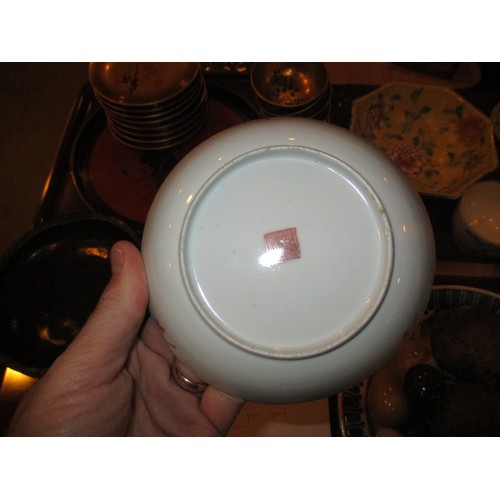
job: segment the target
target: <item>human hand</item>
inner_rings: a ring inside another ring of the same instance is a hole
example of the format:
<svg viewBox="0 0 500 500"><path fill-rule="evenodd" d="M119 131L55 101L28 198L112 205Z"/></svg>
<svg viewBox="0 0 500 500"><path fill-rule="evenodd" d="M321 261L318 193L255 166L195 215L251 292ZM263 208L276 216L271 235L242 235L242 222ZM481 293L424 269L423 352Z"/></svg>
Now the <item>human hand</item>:
<svg viewBox="0 0 500 500"><path fill-rule="evenodd" d="M118 242L111 250L112 277L96 308L74 340L40 380L32 388L21 402L12 420L8 435L54 436L110 436L114 435L161 436L213 436L226 434L244 401L230 397L209 385L201 395L186 391L174 380L175 356L166 343L156 322L150 317L144 322L148 299L147 281L141 255L137 248L127 242Z"/></svg>

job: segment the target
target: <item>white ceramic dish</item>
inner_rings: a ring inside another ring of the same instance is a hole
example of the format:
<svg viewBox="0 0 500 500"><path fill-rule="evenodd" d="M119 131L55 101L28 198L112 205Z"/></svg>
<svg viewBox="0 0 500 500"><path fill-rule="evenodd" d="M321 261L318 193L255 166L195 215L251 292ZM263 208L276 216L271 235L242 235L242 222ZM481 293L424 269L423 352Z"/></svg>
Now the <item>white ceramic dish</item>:
<svg viewBox="0 0 500 500"><path fill-rule="evenodd" d="M500 182L494 181L483 181L475 184L466 190L455 210L452 221L454 235L458 244L465 249L480 255L486 255L491 257L500 258Z"/></svg>
<svg viewBox="0 0 500 500"><path fill-rule="evenodd" d="M279 403L297 402L326 397L359 382L385 362L415 325L425 307L431 289L434 271L434 246L430 223L420 199L404 175L380 151L342 128L307 118L275 118L255 121L226 130L198 146L180 162L161 187L150 210L145 226L142 247L150 289L150 309L178 357L199 377L226 392L253 401Z"/></svg>

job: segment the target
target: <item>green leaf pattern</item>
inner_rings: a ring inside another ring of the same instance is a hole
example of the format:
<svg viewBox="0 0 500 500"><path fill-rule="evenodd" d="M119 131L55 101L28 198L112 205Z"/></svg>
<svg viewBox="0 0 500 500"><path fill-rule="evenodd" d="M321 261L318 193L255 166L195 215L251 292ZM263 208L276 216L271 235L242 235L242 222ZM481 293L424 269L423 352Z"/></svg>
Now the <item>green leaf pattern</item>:
<svg viewBox="0 0 500 500"><path fill-rule="evenodd" d="M462 174L471 175L485 169L485 162L495 162L494 166L486 165L489 170L495 168L498 161L494 147L489 137L491 131L482 115L460 98L454 98L448 93L441 97L445 89L436 98L437 92L427 92L427 86L412 86L409 92L405 86L386 86L386 89L376 94L369 104L354 116L356 120L354 131L380 147L412 178L418 178L432 189L444 191L455 189ZM447 182L442 186L443 181L440 177L445 169L456 173L448 174Z"/></svg>

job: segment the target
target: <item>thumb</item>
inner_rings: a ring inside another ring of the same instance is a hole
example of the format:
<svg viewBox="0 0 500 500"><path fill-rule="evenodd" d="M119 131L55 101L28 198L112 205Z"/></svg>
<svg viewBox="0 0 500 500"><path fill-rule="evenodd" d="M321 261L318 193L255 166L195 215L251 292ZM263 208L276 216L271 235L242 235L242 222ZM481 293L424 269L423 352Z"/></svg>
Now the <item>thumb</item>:
<svg viewBox="0 0 500 500"><path fill-rule="evenodd" d="M143 322L148 302L148 293L147 282L142 257L139 250L131 243L124 241L120 241L111 248L111 260L112 276L95 309L77 336L57 361L70 361L73 370L81 371L85 376L91 370L93 379L101 381L112 379L123 367L127 359L129 351Z"/></svg>

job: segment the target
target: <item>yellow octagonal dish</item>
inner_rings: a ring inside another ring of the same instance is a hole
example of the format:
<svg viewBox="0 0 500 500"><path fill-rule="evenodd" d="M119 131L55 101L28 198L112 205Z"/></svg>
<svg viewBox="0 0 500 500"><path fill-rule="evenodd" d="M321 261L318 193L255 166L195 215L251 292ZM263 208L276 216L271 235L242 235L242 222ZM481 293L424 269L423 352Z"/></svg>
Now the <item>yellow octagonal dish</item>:
<svg viewBox="0 0 500 500"><path fill-rule="evenodd" d="M383 150L410 178L415 189L422 194L456 199L461 196L467 187L498 167L498 160L491 121L482 113L456 93L448 88L399 82L392 82L354 101L352 111L351 130Z"/></svg>

